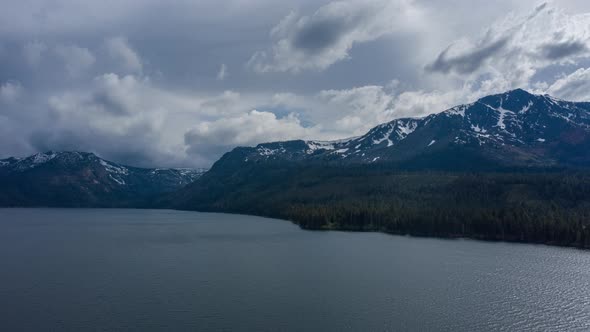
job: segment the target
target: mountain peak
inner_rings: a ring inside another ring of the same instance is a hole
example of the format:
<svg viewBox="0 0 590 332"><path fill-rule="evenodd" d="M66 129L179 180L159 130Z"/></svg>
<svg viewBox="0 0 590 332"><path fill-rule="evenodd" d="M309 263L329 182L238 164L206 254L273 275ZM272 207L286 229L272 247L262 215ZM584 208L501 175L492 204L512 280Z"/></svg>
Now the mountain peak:
<svg viewBox="0 0 590 332"><path fill-rule="evenodd" d="M494 101L497 103L500 103L514 101L527 101L535 99L541 96L530 93L530 92L520 88L516 88L518 89L511 90L501 93L486 96L479 99L478 102L485 102L490 103Z"/></svg>
<svg viewBox="0 0 590 332"><path fill-rule="evenodd" d="M533 96L535 95L521 88L515 88L517 89L510 90L504 93L504 94L511 95L524 95Z"/></svg>
<svg viewBox="0 0 590 332"><path fill-rule="evenodd" d="M444 159L445 154L461 151L507 165L585 165L590 159L584 151L590 144L590 103L579 103L564 101L548 96L534 94L522 89L514 89L503 93L484 97L470 104L459 105L442 112L419 118L401 118L376 126L362 136L343 141L318 142L314 141L275 142L261 144L254 148L243 148L225 160L240 160L244 162L254 162L262 160L311 161L351 164L365 164L378 162L409 163L418 158L426 160L429 155Z"/></svg>

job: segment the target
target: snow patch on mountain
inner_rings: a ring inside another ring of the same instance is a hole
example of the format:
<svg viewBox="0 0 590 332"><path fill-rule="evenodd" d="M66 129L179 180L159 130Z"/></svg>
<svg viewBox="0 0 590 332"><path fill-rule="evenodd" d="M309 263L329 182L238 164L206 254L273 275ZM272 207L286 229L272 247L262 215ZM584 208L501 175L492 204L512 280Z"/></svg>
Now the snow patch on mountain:
<svg viewBox="0 0 590 332"><path fill-rule="evenodd" d="M57 154L52 152L50 153L39 153L34 155L32 161L34 166L35 165L42 164L47 162L55 158L57 155Z"/></svg>
<svg viewBox="0 0 590 332"><path fill-rule="evenodd" d="M504 121L506 117L507 114L514 114L513 112L505 109L501 106L495 110L497 110L498 113L499 111L498 121L496 125L496 126L504 130L506 129L506 125Z"/></svg>
<svg viewBox="0 0 590 332"><path fill-rule="evenodd" d="M286 148L282 147L275 149L270 148L263 146L259 146L257 149L258 153L262 156L270 156L286 152Z"/></svg>
<svg viewBox="0 0 590 332"><path fill-rule="evenodd" d="M329 141L306 141L307 147L308 147L307 152L308 154L312 154L317 151L320 150L333 150L335 149L334 145L338 143L337 142Z"/></svg>
<svg viewBox="0 0 590 332"><path fill-rule="evenodd" d="M480 128L479 125L475 125L471 124L471 129L477 133L484 133L484 134L488 131L484 128Z"/></svg>
<svg viewBox="0 0 590 332"><path fill-rule="evenodd" d="M126 184L124 180L118 177L116 177L111 174L108 176L114 181L120 185L124 185Z"/></svg>
<svg viewBox="0 0 590 332"><path fill-rule="evenodd" d="M125 185L126 183L123 177L125 177L129 175L129 171L126 167L120 166L115 165L105 161L105 160L100 159L99 162L109 174L109 178L113 180L115 182L120 185Z"/></svg>
<svg viewBox="0 0 590 332"><path fill-rule="evenodd" d="M197 177L207 172L208 170L209 169L202 168L198 168L194 169L190 168L174 168L171 170L177 171L181 176Z"/></svg>
<svg viewBox="0 0 590 332"><path fill-rule="evenodd" d="M469 104L467 105L462 105L456 106L443 112L443 114L450 116L457 115L463 117L465 117L465 112L468 108L472 106L474 104Z"/></svg>
<svg viewBox="0 0 590 332"><path fill-rule="evenodd" d="M373 138L372 143L374 145L378 145L387 140L388 142L387 147L388 145L388 147L393 145L393 143L390 138L390 137L394 130L395 126L394 124L387 124L382 126L389 126L389 128L385 133L384 132L382 137L378 138L377 139Z"/></svg>
<svg viewBox="0 0 590 332"><path fill-rule="evenodd" d="M416 130L417 126L417 122L413 121L399 121L398 124L398 128L397 132L401 140L402 139L403 139Z"/></svg>
<svg viewBox="0 0 590 332"><path fill-rule="evenodd" d="M129 174L129 170L125 167L121 166L117 166L109 163L104 160L100 159L100 164L104 167L107 172L118 175L127 175Z"/></svg>
<svg viewBox="0 0 590 332"><path fill-rule="evenodd" d="M566 102L563 100L546 94L547 95L543 95L549 102L555 105L559 105L561 103Z"/></svg>
<svg viewBox="0 0 590 332"><path fill-rule="evenodd" d="M404 139L413 132L415 131L418 126L418 119L399 119L376 127L361 139L357 141L362 141L368 137L371 137L371 141L372 145L379 145L387 141L387 147L392 147L395 143L393 142L398 142ZM391 137L395 132L396 136Z"/></svg>
<svg viewBox="0 0 590 332"><path fill-rule="evenodd" d="M523 106L523 108L517 113L523 114L527 113L532 106L534 105L533 101L529 101L527 105Z"/></svg>

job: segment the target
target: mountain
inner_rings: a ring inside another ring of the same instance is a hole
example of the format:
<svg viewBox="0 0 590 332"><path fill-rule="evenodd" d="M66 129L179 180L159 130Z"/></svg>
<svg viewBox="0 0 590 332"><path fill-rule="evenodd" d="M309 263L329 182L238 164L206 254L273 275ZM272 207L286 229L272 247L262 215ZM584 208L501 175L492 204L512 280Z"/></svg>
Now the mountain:
<svg viewBox="0 0 590 332"><path fill-rule="evenodd" d="M306 229L330 229L383 232L424 236L465 237L493 240L518 241L590 247L590 104L564 101L545 95L534 95L522 90L515 90L482 98L473 103L454 107L440 113L420 118L397 119L374 128L361 137L329 142L300 140L259 144L254 147L239 147L227 153L205 174L195 182L163 198L160 203L164 206L190 210L252 214L291 220Z"/></svg>
<svg viewBox="0 0 590 332"><path fill-rule="evenodd" d="M283 142L264 143L254 147L239 147L225 155L212 169L223 167L227 164L231 167L241 164L277 161L316 163L340 165L386 163L408 168L467 169L506 167L545 167L578 166L585 167L590 165L590 103L580 103L564 101L545 95L534 95L520 89L501 94L489 96L470 104L457 106L442 112L421 118L401 118L375 127L363 136L339 141L309 141L299 140Z"/></svg>
<svg viewBox="0 0 590 332"><path fill-rule="evenodd" d="M107 207L136 207L145 205L149 199L157 195L176 190L192 182L204 173L204 169L149 169L126 166L105 160L92 153L78 152L51 152L39 153L22 159L12 158L0 160L0 206L38 206Z"/></svg>
<svg viewBox="0 0 590 332"><path fill-rule="evenodd" d="M266 143L251 147L239 147L227 153L208 170L144 169L120 165L83 152L53 152L41 153L22 159L11 158L0 160L0 206L124 207L169 208L204 211L253 214L290 220L304 228L319 230L331 229L382 232L423 236L459 237L554 244L590 248L590 104L564 101L545 95L534 95L522 90L515 90L482 98L473 103L459 106L426 117L398 119L375 127L363 136L337 141L294 141Z"/></svg>

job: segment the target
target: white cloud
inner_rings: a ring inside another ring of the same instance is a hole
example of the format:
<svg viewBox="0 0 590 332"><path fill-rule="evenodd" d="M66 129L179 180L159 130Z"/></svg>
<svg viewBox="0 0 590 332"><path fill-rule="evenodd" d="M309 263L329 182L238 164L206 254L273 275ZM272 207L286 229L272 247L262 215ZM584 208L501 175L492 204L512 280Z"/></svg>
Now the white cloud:
<svg viewBox="0 0 590 332"><path fill-rule="evenodd" d="M381 86L365 86L342 90L324 90L313 96L298 95L291 93L281 93L259 99L259 106L292 110L287 116L280 118L268 111L253 111L228 114L211 121L204 121L197 124L184 135L188 154L200 161L215 159L236 146L252 146L264 142L297 139L336 139L365 134L370 129L379 124L401 117L417 117L440 112L456 105L457 100L466 101L470 98L478 98L477 94L472 93L469 86L457 91L445 92L406 91L400 93L392 92ZM252 97L244 95L237 97L246 100ZM309 121L308 125L303 126L303 118Z"/></svg>
<svg viewBox="0 0 590 332"><path fill-rule="evenodd" d="M223 152L228 151L237 146L253 146L259 143L273 141L280 141L304 138L317 134L317 128L304 128L295 114L290 114L283 118L278 118L274 113L253 110L235 117L215 120L210 122L203 122L199 124L185 134L185 141L188 146L188 152L203 159L209 159L213 156L219 157Z"/></svg>
<svg viewBox="0 0 590 332"><path fill-rule="evenodd" d="M577 101L590 101L590 68L581 68L570 74L559 79L550 86L546 91L551 95L568 100Z"/></svg>
<svg viewBox="0 0 590 332"><path fill-rule="evenodd" d="M39 137L34 144L39 150L67 148L94 151L108 158L125 161L124 156L132 157L138 165L182 166L208 166L223 153L234 147L232 144L247 144L283 138L292 138L309 135L309 130L301 125L295 114L278 119L273 113L250 111L257 106L276 104L271 95L243 94L230 91L209 94L176 91L156 86L146 77L134 75L119 75L110 73L95 77L89 88L73 89L51 96L48 101L52 123L34 137ZM192 130L192 134L211 135L208 145L192 144L187 151L184 135ZM222 130L227 130L231 134L215 144L214 135L219 135Z"/></svg>
<svg viewBox="0 0 590 332"><path fill-rule="evenodd" d="M217 79L217 80L221 81L225 79L229 74L228 73L226 64L221 64L221 65L216 77Z"/></svg>
<svg viewBox="0 0 590 332"><path fill-rule="evenodd" d="M542 4L527 15L519 15L511 13L484 30L478 40L460 39L439 54L436 60L426 67L430 72L439 72L466 81L481 81L483 88L497 92L518 87L530 88L534 82L530 82L540 70L549 66L571 65L590 58L590 14L569 14L551 4Z"/></svg>
<svg viewBox="0 0 590 332"><path fill-rule="evenodd" d="M104 107L108 112L112 112L116 114L129 114L140 110L140 99L145 97L146 93L144 85L148 81L143 81L132 75L128 75L121 77L115 74L111 73L94 78L95 88L92 98L94 102Z"/></svg>
<svg viewBox="0 0 590 332"><path fill-rule="evenodd" d="M88 69L96 62L96 58L89 49L80 47L73 45L59 45L54 48L56 55L60 57L64 61L65 65L67 71L70 76L75 77L79 75Z"/></svg>
<svg viewBox="0 0 590 332"><path fill-rule="evenodd" d="M321 116L315 116L318 120L325 124L326 128L347 135L359 135L376 125L393 119L395 115L392 108L393 104L394 96L387 93L383 87L379 86L365 86L350 89L340 90L326 90L319 92L316 98L322 105L322 109Z"/></svg>
<svg viewBox="0 0 590 332"><path fill-rule="evenodd" d="M123 37L119 36L120 37L115 37L105 40L105 45L108 53L110 57L119 62L122 67L126 70L130 72L141 72L143 67L142 61L139 55L132 48L129 44L127 39Z"/></svg>
<svg viewBox="0 0 590 332"><path fill-rule="evenodd" d="M397 117L418 117L440 112L457 105L457 104L471 102L483 95L472 94L469 90L461 89L450 91L445 92L441 91L406 91L399 94L394 103L394 111Z"/></svg>
<svg viewBox="0 0 590 332"><path fill-rule="evenodd" d="M400 116L419 115L443 110L433 107L426 109L411 104L424 101L426 93L412 96L391 94L382 86L368 86L342 90L325 90L311 96L288 93L263 94L228 91L210 94L180 92L156 86L146 77L131 75L121 76L112 73L96 76L89 89L73 90L53 96L49 99L49 106L55 116L51 137L35 144L49 148L52 143L54 148L77 142L79 149L96 151L107 157L126 153L147 164L208 166L224 153L239 145L250 145L277 140L300 139L334 139L363 134L373 126ZM95 142L126 142L122 144L107 145ZM435 97L430 97L431 106L436 104Z"/></svg>
<svg viewBox="0 0 590 332"><path fill-rule="evenodd" d="M416 22L420 22L421 13L411 0L349 0L347 1L333 1L321 7L314 13L308 16L301 16L295 12L291 12L276 26L272 29L271 34L273 45L269 50L256 52L248 62L248 66L258 72L297 72L305 70L323 70L337 62L348 58L350 49L356 44L371 41L398 30L415 28Z"/></svg>

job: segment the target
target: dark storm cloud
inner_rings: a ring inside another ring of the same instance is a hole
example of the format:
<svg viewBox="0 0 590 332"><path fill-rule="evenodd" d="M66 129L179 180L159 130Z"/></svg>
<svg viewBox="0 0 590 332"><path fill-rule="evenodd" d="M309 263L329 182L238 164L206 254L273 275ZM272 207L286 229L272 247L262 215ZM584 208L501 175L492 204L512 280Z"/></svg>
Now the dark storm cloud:
<svg viewBox="0 0 590 332"><path fill-rule="evenodd" d="M300 49L310 52L320 51L329 47L337 43L350 29L345 22L340 18L327 18L322 20L316 21L304 26L303 28L296 32L292 42L294 47Z"/></svg>
<svg viewBox="0 0 590 332"><path fill-rule="evenodd" d="M129 129L124 135L117 135L94 128L85 128L81 130L76 128L38 129L31 133L28 142L35 151L45 152L50 150L57 151L76 151L93 152L107 159L131 166L146 167L153 167L158 165L171 166L178 161L174 156L166 154L160 151L155 151L155 147L150 145L150 141L156 139L156 135L148 135L155 129L148 125L142 124Z"/></svg>
<svg viewBox="0 0 590 332"><path fill-rule="evenodd" d="M307 15L301 15L299 11L293 11L277 24L271 31L271 44L264 49L254 53L248 62L248 67L259 73L284 72L299 73L307 71L324 71L338 62L351 59L350 54L357 45L376 41L385 36L390 37L394 35L418 34L422 12L409 0L372 0L366 1L350 0L348 1L333 1L318 8L314 12Z"/></svg>
<svg viewBox="0 0 590 332"><path fill-rule="evenodd" d="M116 115L125 115L131 112L127 108L123 104L116 100L115 100L110 96L102 92L97 92L93 97L91 101L91 105L97 105L106 111Z"/></svg>
<svg viewBox="0 0 590 332"><path fill-rule="evenodd" d="M479 47L473 50L457 56L448 56L449 51L452 49L453 45L450 46L438 55L437 59L432 63L426 66L426 71L435 72L448 73L452 71L463 74L467 74L472 73L479 69L486 61L500 52L505 48L509 41L510 37L505 37L498 40Z"/></svg>
<svg viewBox="0 0 590 332"><path fill-rule="evenodd" d="M587 45L582 42L578 41L565 41L567 42L548 43L542 46L540 51L542 55L546 58L550 60L557 60L576 55L588 51Z"/></svg>

